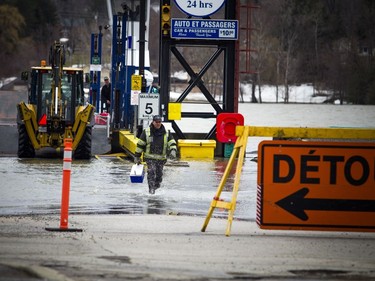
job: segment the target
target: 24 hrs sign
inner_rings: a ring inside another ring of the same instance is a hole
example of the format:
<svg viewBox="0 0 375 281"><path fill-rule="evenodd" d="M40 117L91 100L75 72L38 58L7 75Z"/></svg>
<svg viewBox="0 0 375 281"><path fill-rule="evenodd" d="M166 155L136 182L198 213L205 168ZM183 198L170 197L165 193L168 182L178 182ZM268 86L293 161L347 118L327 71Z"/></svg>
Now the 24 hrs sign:
<svg viewBox="0 0 375 281"><path fill-rule="evenodd" d="M357 230L375 231L375 143L369 143L279 141L265 141L260 143L258 153L258 200L257 221L261 228L280 229L315 229L348 230L352 231Z"/></svg>
<svg viewBox="0 0 375 281"><path fill-rule="evenodd" d="M191 16L202 17L208 16L215 13L216 12L222 7L225 2L225 0L175 0L175 2L181 11Z"/></svg>

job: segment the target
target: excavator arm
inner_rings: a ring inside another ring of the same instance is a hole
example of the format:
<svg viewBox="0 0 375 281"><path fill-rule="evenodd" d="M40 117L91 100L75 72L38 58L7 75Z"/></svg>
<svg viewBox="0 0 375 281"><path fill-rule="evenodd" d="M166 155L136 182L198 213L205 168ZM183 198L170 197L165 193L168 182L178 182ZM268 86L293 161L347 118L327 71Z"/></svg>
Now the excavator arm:
<svg viewBox="0 0 375 281"><path fill-rule="evenodd" d="M51 84L51 89L52 95L51 102L49 110L49 117L51 121L55 124L59 124L59 126L52 126L51 128L55 130L64 130L61 127L61 120L65 119L64 112L64 106L62 102L62 74L63 66L65 62L65 51L64 46L59 42L57 40L51 48L50 53L50 64L52 68L52 72L53 78Z"/></svg>

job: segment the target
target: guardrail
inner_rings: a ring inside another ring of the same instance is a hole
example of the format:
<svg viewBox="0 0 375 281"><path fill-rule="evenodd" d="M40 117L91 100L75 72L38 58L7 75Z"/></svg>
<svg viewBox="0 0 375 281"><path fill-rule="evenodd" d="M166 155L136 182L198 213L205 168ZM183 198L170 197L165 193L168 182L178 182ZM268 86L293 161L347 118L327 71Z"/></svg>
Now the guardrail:
<svg viewBox="0 0 375 281"><path fill-rule="evenodd" d="M248 129L248 136L251 137L258 136L263 137L286 138L316 139L371 139L375 140L375 129L357 128L318 128L286 127L265 127L247 126L236 126L236 136L240 136L243 134L245 127L249 128Z"/></svg>

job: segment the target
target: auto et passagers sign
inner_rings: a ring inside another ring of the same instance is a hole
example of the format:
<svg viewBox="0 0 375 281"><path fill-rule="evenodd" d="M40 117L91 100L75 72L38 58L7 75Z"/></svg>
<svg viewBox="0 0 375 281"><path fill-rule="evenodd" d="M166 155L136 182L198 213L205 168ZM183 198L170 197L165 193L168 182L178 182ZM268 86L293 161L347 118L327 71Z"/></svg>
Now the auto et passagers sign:
<svg viewBox="0 0 375 281"><path fill-rule="evenodd" d="M199 19L183 19L173 18L171 21L171 37L177 39L205 39L228 40L238 40L238 20L221 20Z"/></svg>

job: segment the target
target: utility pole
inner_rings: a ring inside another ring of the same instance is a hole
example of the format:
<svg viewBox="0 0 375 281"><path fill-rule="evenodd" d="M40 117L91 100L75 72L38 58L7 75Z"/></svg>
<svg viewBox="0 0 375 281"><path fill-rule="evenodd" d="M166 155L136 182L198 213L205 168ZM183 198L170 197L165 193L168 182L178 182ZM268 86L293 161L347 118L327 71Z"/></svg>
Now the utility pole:
<svg viewBox="0 0 375 281"><path fill-rule="evenodd" d="M142 82L141 93L145 93L146 91L146 82L144 70L145 64L145 44L146 42L145 37L146 25L145 27L146 19L146 8L145 1L140 0L140 17L139 38L139 74L142 78ZM142 124L138 126L137 127L137 135L138 137L141 133L143 129L143 125Z"/></svg>
<svg viewBox="0 0 375 281"><path fill-rule="evenodd" d="M145 42L146 44L145 36L146 26L145 28L146 16L146 8L145 1L140 1L140 16L139 41L139 73L142 77L142 88L141 92L146 92L146 80L144 76L145 55Z"/></svg>

